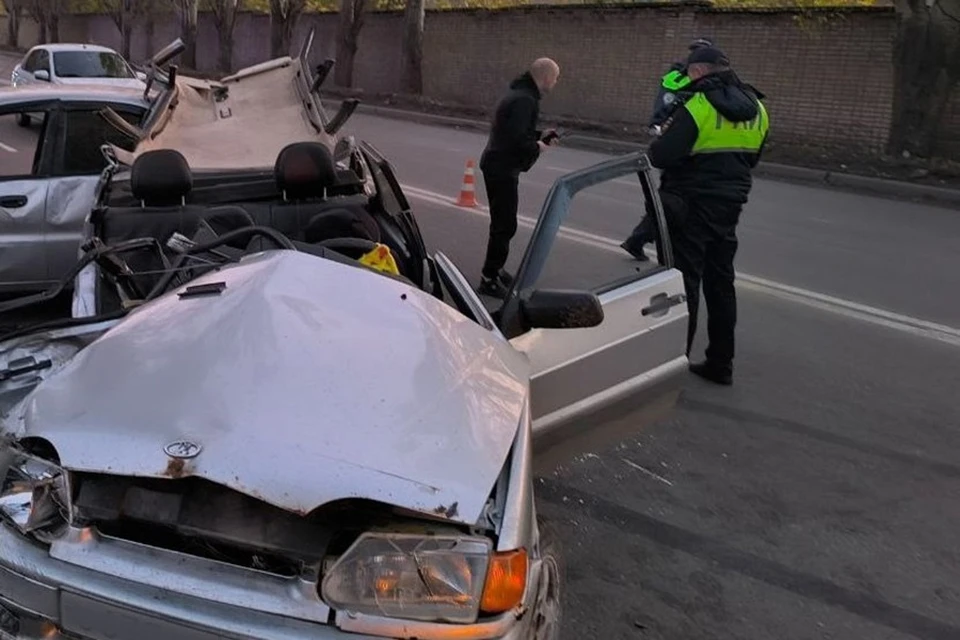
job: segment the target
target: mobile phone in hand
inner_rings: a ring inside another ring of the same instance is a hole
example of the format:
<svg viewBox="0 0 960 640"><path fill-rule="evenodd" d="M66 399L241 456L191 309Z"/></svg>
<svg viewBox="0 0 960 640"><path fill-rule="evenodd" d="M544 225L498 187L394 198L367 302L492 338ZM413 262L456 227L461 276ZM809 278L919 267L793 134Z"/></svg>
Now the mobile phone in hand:
<svg viewBox="0 0 960 640"><path fill-rule="evenodd" d="M552 129L543 134L541 141L548 145L552 144L559 139L561 135L559 131Z"/></svg>

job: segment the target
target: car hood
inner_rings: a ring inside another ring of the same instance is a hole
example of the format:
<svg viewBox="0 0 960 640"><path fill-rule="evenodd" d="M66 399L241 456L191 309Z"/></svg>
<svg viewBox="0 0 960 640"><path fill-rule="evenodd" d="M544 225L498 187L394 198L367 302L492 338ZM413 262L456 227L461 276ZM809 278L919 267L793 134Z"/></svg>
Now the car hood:
<svg viewBox="0 0 960 640"><path fill-rule="evenodd" d="M139 89L143 89L147 86L144 82L136 78L99 78L95 77L65 78L58 77L56 83L66 85L81 85L104 86L123 88Z"/></svg>
<svg viewBox="0 0 960 640"><path fill-rule="evenodd" d="M227 286L220 294L179 298L179 289L136 310L39 385L21 405L21 436L38 436L54 444L64 468L121 475L160 477L199 476L300 514L343 498L366 498L467 523L476 523L512 445L527 399L529 369L525 359L504 340L434 298L402 282L373 272L292 251L271 251L194 280L189 285L222 282ZM186 460L171 458L164 450L180 440L201 446L198 456Z"/></svg>

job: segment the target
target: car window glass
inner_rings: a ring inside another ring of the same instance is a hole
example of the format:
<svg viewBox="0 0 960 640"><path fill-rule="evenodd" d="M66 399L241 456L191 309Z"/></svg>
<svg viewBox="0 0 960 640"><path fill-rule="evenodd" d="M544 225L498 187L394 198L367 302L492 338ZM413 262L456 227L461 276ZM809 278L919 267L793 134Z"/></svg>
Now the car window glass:
<svg viewBox="0 0 960 640"><path fill-rule="evenodd" d="M35 66L34 71L44 70L49 72L50 68L50 58L49 53L45 50L40 50L38 53L38 57Z"/></svg>
<svg viewBox="0 0 960 640"><path fill-rule="evenodd" d="M121 56L111 52L83 51L58 51L53 54L53 60L57 76L61 78L120 78L125 79L134 77L131 71Z"/></svg>
<svg viewBox="0 0 960 640"><path fill-rule="evenodd" d="M654 223L650 230L650 239L645 248L654 256L645 261L638 261L618 245L627 238L646 212L646 202L639 178L635 174L601 182L576 193L570 203L568 213L552 246L539 279L534 286L538 288L575 288L599 293L642 277L659 269L656 238L660 232ZM512 270L516 268L532 233L531 228L539 213L538 209L524 207L524 190L521 188L521 215L527 218L526 228L522 222L515 241L517 250L511 252ZM531 178L548 183L559 174L544 167L531 171Z"/></svg>
<svg viewBox="0 0 960 640"><path fill-rule="evenodd" d="M36 62L38 58L38 51L34 51L27 57L22 67L25 71L32 72L36 69L35 68Z"/></svg>
<svg viewBox="0 0 960 640"><path fill-rule="evenodd" d="M43 112L24 113L0 114L0 180L33 175L38 175L41 156L42 142L45 138L47 126L47 114Z"/></svg>
<svg viewBox="0 0 960 640"><path fill-rule="evenodd" d="M65 124L65 143L60 172L65 175L76 175L95 174L101 172L106 167L106 161L100 149L103 144L110 143L128 151L133 149L134 141L111 125L94 110L72 110L64 112ZM115 109L116 113L130 124L139 125L140 115L125 110Z"/></svg>

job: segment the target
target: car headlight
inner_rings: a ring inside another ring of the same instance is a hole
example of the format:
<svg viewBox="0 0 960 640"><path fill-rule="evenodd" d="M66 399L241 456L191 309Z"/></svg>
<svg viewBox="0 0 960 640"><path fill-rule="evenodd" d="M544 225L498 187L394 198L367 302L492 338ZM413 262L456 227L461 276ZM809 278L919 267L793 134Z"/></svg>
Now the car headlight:
<svg viewBox="0 0 960 640"><path fill-rule="evenodd" d="M0 503L0 515L25 534L31 533L41 538L46 534L56 534L67 522L68 506L67 478L60 467L43 459L10 449L0 452Z"/></svg>
<svg viewBox="0 0 960 640"><path fill-rule="evenodd" d="M479 612L492 549L490 539L462 536L431 536L365 533L336 561L322 581L321 595L330 607L344 611L397 618L467 623L475 621Z"/></svg>

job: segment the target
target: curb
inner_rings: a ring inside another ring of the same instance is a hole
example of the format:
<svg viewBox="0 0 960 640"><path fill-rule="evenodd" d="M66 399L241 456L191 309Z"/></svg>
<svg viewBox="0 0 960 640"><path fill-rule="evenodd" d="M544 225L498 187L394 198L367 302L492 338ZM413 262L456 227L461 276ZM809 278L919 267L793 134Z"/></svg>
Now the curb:
<svg viewBox="0 0 960 640"><path fill-rule="evenodd" d="M915 200L923 200L939 203L960 205L960 189L922 185L901 181L766 162L760 162L756 171L756 176L789 182L812 183L876 195ZM358 112L387 118L482 132L489 131L488 123L467 118L431 114L407 109L361 104L357 107ZM581 134L570 134L565 138L566 146L583 150L607 153L627 153L645 149L646 145ZM325 100L325 107L335 111L339 104L332 100Z"/></svg>

